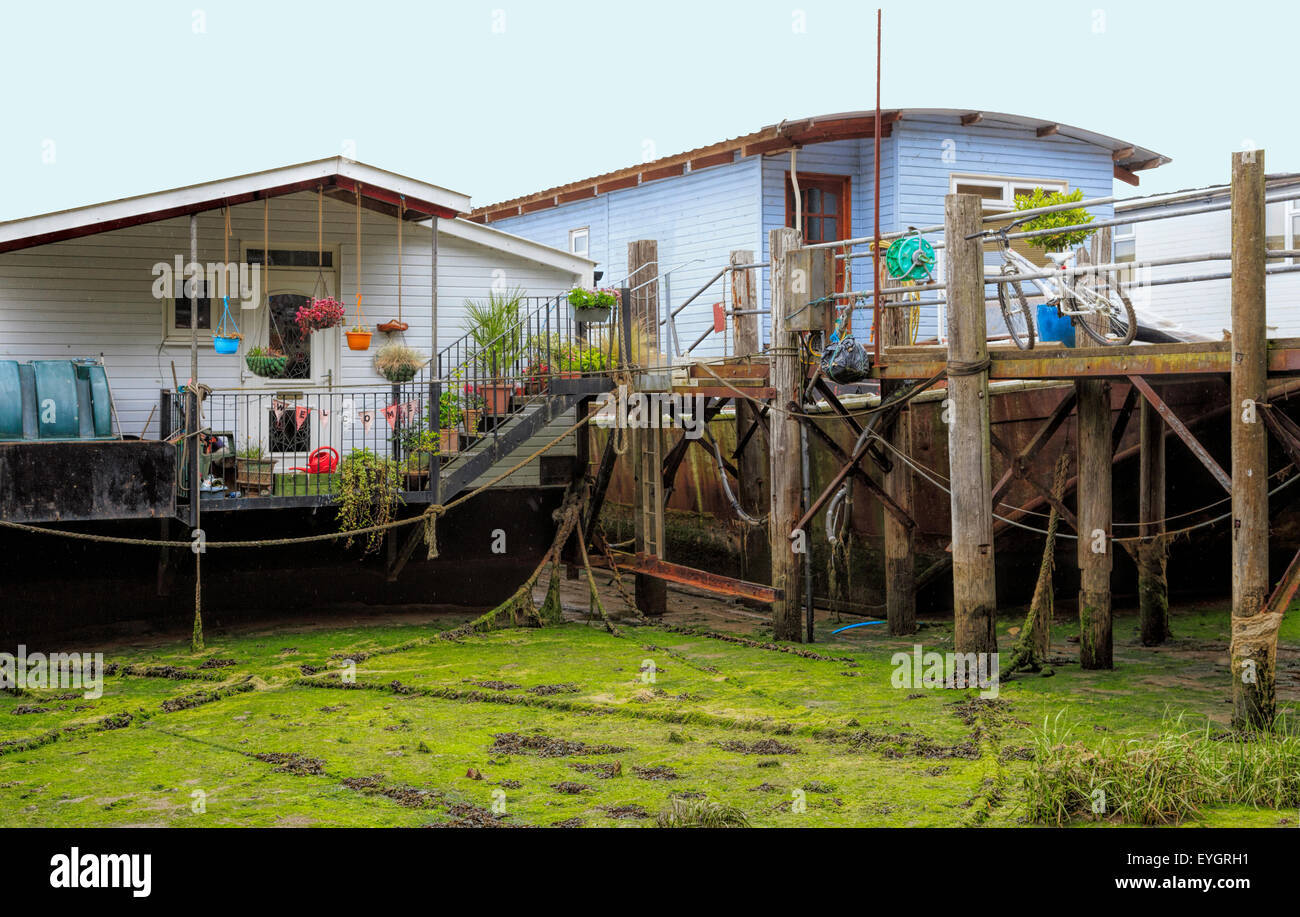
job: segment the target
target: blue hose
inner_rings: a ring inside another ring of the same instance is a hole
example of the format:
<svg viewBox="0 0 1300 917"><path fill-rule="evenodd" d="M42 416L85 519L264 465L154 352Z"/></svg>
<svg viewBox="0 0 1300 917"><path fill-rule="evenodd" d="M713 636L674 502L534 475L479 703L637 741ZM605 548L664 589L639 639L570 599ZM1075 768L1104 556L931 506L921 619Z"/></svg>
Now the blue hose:
<svg viewBox="0 0 1300 917"><path fill-rule="evenodd" d="M855 628L885 623L887 621L877 620L875 621L870 621L849 625L831 632L831 636Z"/></svg>

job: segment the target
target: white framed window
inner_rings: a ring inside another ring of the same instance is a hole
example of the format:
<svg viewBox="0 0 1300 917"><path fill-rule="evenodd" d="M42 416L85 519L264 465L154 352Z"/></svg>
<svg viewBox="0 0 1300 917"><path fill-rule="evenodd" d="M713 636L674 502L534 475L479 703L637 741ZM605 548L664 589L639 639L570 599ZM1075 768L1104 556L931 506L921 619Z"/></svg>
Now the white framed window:
<svg viewBox="0 0 1300 917"><path fill-rule="evenodd" d="M186 294L184 278L176 278L174 295L164 301L163 314L163 343L172 346L181 345L188 346L192 339L190 320L191 301ZM201 343L212 343L212 330L218 319L216 312L216 299L206 296L205 281L198 281L198 338Z"/></svg>
<svg viewBox="0 0 1300 917"><path fill-rule="evenodd" d="M1047 192L1067 193L1069 189L1067 182L1063 180L975 174L951 173L950 178L950 193L976 194L982 198L982 211L984 215L1014 211L1016 198L1031 196L1038 187ZM1011 241L1011 248L1041 268L1050 264L1043 251L1028 244L1032 240L1021 239ZM997 251L997 243L991 242L985 244L985 252Z"/></svg>
<svg viewBox="0 0 1300 917"><path fill-rule="evenodd" d="M569 251L576 255L587 257L589 253L589 228L583 227L569 230Z"/></svg>
<svg viewBox="0 0 1300 917"><path fill-rule="evenodd" d="M1127 226L1119 226L1114 229L1113 242L1113 258L1116 263L1132 263L1136 261L1136 227L1131 224Z"/></svg>
<svg viewBox="0 0 1300 917"><path fill-rule="evenodd" d="M1005 212L1014 209L1015 198L1032 195L1036 188L1064 193L1068 190L1068 184L1065 180L1049 179L1029 179L1012 177L953 173L950 177L950 192L977 194L982 198L982 208L985 213Z"/></svg>

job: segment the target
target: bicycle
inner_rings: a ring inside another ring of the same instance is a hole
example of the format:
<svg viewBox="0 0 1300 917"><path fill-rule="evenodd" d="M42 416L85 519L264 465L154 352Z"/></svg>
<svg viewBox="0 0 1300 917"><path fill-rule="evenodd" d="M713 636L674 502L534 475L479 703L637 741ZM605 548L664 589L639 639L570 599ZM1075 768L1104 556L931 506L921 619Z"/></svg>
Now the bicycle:
<svg viewBox="0 0 1300 917"><path fill-rule="evenodd" d="M1107 293L1087 285L1071 284L1065 273L1055 278L1028 278L1045 298L1047 306L1054 306L1060 316L1066 317L1096 343L1103 346L1122 346L1132 343L1137 334L1137 319L1131 300L1117 289L1113 298ZM1019 350L1033 349L1036 342L1036 322L1020 280L1016 275L1041 273L1041 269L1011 248L1006 234L1020 221L1006 225L995 233L1003 262L996 285L1000 308L1010 337ZM1075 251L1047 254L1063 273L1075 262L1079 253Z"/></svg>

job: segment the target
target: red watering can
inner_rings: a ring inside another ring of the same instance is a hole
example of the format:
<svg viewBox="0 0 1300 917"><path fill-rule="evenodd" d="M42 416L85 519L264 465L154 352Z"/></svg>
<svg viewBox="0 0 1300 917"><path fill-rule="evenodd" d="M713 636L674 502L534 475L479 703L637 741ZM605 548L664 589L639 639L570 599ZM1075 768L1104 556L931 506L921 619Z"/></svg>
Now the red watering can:
<svg viewBox="0 0 1300 917"><path fill-rule="evenodd" d="M311 474L327 474L335 471L339 462L339 452L332 447L325 446L317 449L310 453L306 468L296 467L290 469L295 472L303 472Z"/></svg>

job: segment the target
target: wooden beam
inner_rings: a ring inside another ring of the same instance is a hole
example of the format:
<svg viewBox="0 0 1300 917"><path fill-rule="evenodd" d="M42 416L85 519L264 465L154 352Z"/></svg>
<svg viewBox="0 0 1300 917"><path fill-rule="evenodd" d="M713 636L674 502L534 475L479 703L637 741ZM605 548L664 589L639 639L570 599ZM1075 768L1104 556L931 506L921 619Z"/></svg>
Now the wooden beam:
<svg viewBox="0 0 1300 917"><path fill-rule="evenodd" d="M1229 476L1205 449L1187 427L1166 404L1142 376L1129 376L1130 381L1154 407L1162 418L1187 446L1230 495L1233 490L1233 480Z"/></svg>
<svg viewBox="0 0 1300 917"><path fill-rule="evenodd" d="M762 420L769 407L737 397L734 401L737 445L734 457L739 469L737 498L743 510L755 518L762 518L770 502L767 438L759 436L753 448L746 448L762 429ZM759 317L754 311L760 307L759 278L754 269L742 268L732 272L730 277L732 324L735 355L751 355L761 352ZM742 525L740 529L741 547L741 576L746 579L765 578L770 575L769 545L764 531L758 526ZM738 250L730 252L729 263L735 268L754 263L756 259L753 251Z"/></svg>
<svg viewBox="0 0 1300 917"><path fill-rule="evenodd" d="M1232 345L1225 341L1210 341L1144 345L1128 347L1055 348L1041 345L1030 352L1001 347L990 349L990 379L1003 380L1053 379L1070 380L1083 376L1117 377L1166 375L1183 376L1222 376L1231 372ZM944 368L946 353L944 346L930 346L886 349L882 364L873 368L872 377L878 379L905 379L926 378ZM1268 342L1267 364L1270 375L1300 374L1300 338L1276 338Z"/></svg>
<svg viewBox="0 0 1300 917"><path fill-rule="evenodd" d="M1113 151L1112 156L1112 161L1116 163L1129 158L1135 153L1135 147L1129 146Z"/></svg>
<svg viewBox="0 0 1300 917"><path fill-rule="evenodd" d="M1116 164L1113 167L1113 177L1117 180L1122 181L1133 186L1140 186L1140 181L1139 177L1129 170Z"/></svg>
<svg viewBox="0 0 1300 917"><path fill-rule="evenodd" d="M1060 125L1058 124L1046 124L1036 129L1036 136L1040 138L1051 136L1058 134Z"/></svg>
<svg viewBox="0 0 1300 917"><path fill-rule="evenodd" d="M1167 547L1162 536L1165 531L1166 491L1165 432L1163 420L1150 402L1144 399L1140 405L1139 420L1139 535L1146 540L1139 542L1137 551L1140 635L1143 645L1151 646L1163 643L1170 635L1167 572Z"/></svg>
<svg viewBox="0 0 1300 917"><path fill-rule="evenodd" d="M1277 641L1281 610L1263 613L1269 592L1268 433L1255 405L1267 401L1267 360L1265 236L1265 203L1266 183L1263 151L1247 151L1233 155L1231 190L1231 308L1233 361L1230 378L1229 415L1231 435L1232 553L1233 577L1230 651L1234 726L1241 728L1271 728L1276 714L1275 679Z"/></svg>
<svg viewBox="0 0 1300 917"><path fill-rule="evenodd" d="M1078 406L1077 484L1078 532L1077 554L1080 577L1078 608L1080 620L1080 662L1083 669L1113 669L1113 648L1110 577L1112 566L1112 467L1109 382L1102 379L1083 379L1076 382Z"/></svg>
<svg viewBox="0 0 1300 917"><path fill-rule="evenodd" d="M771 380L777 391L776 404L782 409L772 417L770 428L770 489L769 543L771 554L771 584L785 596L773 604L773 635L775 640L802 641L800 576L803 557L793 549L802 541L806 550L812 550L805 538L794 541L793 525L798 515L801 497L801 462L799 422L786 411L785 406L798 400L803 379L800 364L799 332L787 330L786 316L800 305L787 300L791 256L799 246L800 236L794 228L778 228L769 232L772 365Z"/></svg>
<svg viewBox="0 0 1300 917"><path fill-rule="evenodd" d="M1134 163L1128 166L1129 171L1134 173L1157 167L1164 161L1161 157L1154 157L1149 159Z"/></svg>
<svg viewBox="0 0 1300 917"><path fill-rule="evenodd" d="M891 635L899 636L913 634L917 631L914 552L915 523L906 526L891 512L883 520L883 539L887 626ZM912 472L904 461L892 461L891 469L884 477L884 492L910 520L914 512L914 498ZM880 329L882 346L910 344L908 315L900 308L885 308L887 300L882 303ZM911 411L905 409L898 412L891 423L886 422L883 434L897 454L913 455ZM903 383L886 381L881 383L881 401L898 390Z"/></svg>
<svg viewBox="0 0 1300 917"><path fill-rule="evenodd" d="M735 150L727 150L722 152L700 157L690 160L690 170L694 171L719 165L729 164L735 161Z"/></svg>
<svg viewBox="0 0 1300 917"><path fill-rule="evenodd" d="M972 126L980 123L983 119L983 112L973 112L961 116L960 123L964 126Z"/></svg>
<svg viewBox="0 0 1300 917"><path fill-rule="evenodd" d="M997 604L992 523L990 419L987 370L978 369L988 358L983 250L978 236L982 220L981 201L977 195L950 194L945 197L945 225L948 307L948 390L951 403L948 436L952 538L953 545L954 647L957 653L995 653Z"/></svg>

